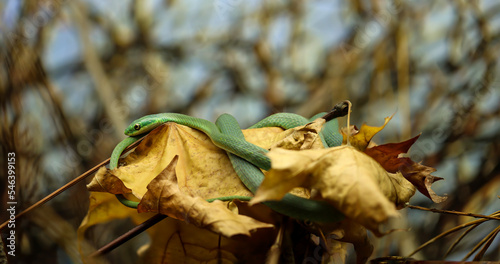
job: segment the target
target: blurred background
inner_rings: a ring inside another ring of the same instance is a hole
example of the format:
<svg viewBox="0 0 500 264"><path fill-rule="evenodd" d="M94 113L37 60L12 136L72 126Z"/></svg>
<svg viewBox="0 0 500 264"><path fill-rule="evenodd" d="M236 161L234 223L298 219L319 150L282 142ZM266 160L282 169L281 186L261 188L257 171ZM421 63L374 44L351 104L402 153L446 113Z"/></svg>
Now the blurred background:
<svg viewBox="0 0 500 264"><path fill-rule="evenodd" d="M6 220L7 183L6 178L7 152L16 152L16 195L18 211L27 207L110 156L113 147L124 138L122 131L133 120L149 113L178 112L214 121L222 113L232 113L244 128L271 114L278 112L294 112L308 117L331 108L337 102L347 99L354 103L351 124L383 125L383 117L396 113L392 121L374 140L379 143L397 142L423 133L410 152L411 158L438 169L433 175L446 179L433 185L435 193L448 195L447 202L436 204L417 193L410 204L489 215L500 209L500 75L500 3L494 0L462 1L384 1L380 0L274 1L214 0L209 1L53 0L28 1L2 0L0 4L0 113L2 222ZM17 222L17 262L23 263L79 263L75 232L88 209L88 194L83 181ZM373 240L376 248L372 258L392 255L405 256L437 234L473 219L405 209L400 212L408 230ZM474 229L446 259L459 261L481 240L500 225L498 221L490 221ZM119 220L89 231L89 243L98 248L132 227L129 220ZM135 250L149 238L140 236L107 255L109 263L136 263ZM413 257L418 259L441 260L447 249L458 236L454 235L439 240ZM484 256L484 260L500 260L500 240L497 236Z"/></svg>

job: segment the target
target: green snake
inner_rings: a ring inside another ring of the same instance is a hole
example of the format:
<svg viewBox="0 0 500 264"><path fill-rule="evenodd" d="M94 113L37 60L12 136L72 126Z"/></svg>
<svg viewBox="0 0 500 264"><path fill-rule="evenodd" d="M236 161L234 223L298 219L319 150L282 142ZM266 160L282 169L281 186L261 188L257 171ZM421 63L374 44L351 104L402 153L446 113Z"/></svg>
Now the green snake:
<svg viewBox="0 0 500 264"><path fill-rule="evenodd" d="M216 124L206 120L175 113L164 113L145 116L135 121L125 130L125 134L129 136L117 145L113 151L110 161L110 169L115 169L118 165L118 160L125 148L153 129L167 122L173 122L200 130L210 137L214 145L226 151L237 174L247 188L254 194L265 177L259 168L266 170L271 169L271 160L266 156L267 150L246 141L237 121L231 115L223 114L217 119ZM327 202L312 200L288 194L282 200L263 203L277 212L299 220L306 220L314 222L336 222L343 219L343 215ZM338 104L331 112L317 114L309 120L297 114L284 113L274 114L264 119L249 128L257 128L275 126L287 129L304 125L317 118L322 117L328 121L324 126L320 134L321 139L325 147L331 147L341 145L342 137L339 132L336 117L344 115L345 111L344 105ZM234 199L247 200L251 197L230 196L217 198L209 200L230 200ZM128 201L123 196L117 195L121 202L130 207L137 207L137 202Z"/></svg>

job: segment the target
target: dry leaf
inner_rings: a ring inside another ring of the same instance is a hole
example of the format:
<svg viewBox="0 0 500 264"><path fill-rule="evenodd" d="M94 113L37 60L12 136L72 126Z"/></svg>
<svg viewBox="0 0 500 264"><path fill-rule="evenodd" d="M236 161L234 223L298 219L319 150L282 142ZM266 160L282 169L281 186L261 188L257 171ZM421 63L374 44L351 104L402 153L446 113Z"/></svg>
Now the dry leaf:
<svg viewBox="0 0 500 264"><path fill-rule="evenodd" d="M250 202L250 206L268 200L278 200L282 199L284 195L296 187L305 186L309 175L307 169L307 165L315 160L314 156L302 155L298 153L304 153L302 150L301 152L277 148L271 150L267 155L271 160L272 168L266 174L266 176L258 189L254 198ZM288 155L289 153L293 153L293 155Z"/></svg>
<svg viewBox="0 0 500 264"><path fill-rule="evenodd" d="M229 210L224 202L216 201L210 203L199 197L193 197L187 194L181 192L178 186L175 168L177 164L178 156L175 156L171 163L153 180L148 185L148 191L143 197L138 207L138 212L158 212L169 216L170 217L191 223L198 227L205 228L228 237L236 235L245 235L250 236L250 231L260 228L269 228L274 226L270 224L261 222L249 217L233 213Z"/></svg>
<svg viewBox="0 0 500 264"><path fill-rule="evenodd" d="M398 157L403 153L407 153L410 148L416 141L419 138L420 134L410 139L399 143L391 143L375 146L371 148L367 148L364 152L371 157L381 164L384 169L391 173L395 173L399 171L401 167L406 166L410 163L409 158Z"/></svg>
<svg viewBox="0 0 500 264"><path fill-rule="evenodd" d="M388 177L394 187L395 187L396 191L389 193L388 199L395 204L397 209L404 209L405 205L415 193L416 189L414 185L403 176L401 172L396 173L387 173Z"/></svg>
<svg viewBox="0 0 500 264"><path fill-rule="evenodd" d="M438 203L445 201L448 198L445 196L440 196L435 193L431 188L432 184L437 181L444 179L442 178L431 175L432 172L436 171L436 169L414 162L410 160L411 162L409 166L405 166L400 169L405 178L409 181L423 194L432 200L433 202Z"/></svg>
<svg viewBox="0 0 500 264"><path fill-rule="evenodd" d="M349 146L341 146L327 149L294 151L279 149L273 149L268 154L272 162L272 167L251 202L254 203L269 200L281 199L295 184L318 191L319 198L328 201L348 217L359 223L378 234L378 226L392 216L396 215L395 206L390 202L402 203L407 202L413 193L407 189L412 188L402 176L395 182L377 162L365 154Z"/></svg>
<svg viewBox="0 0 500 264"><path fill-rule="evenodd" d="M365 149L365 153L381 164L387 171L392 173L401 172L404 177L416 187L423 194L435 202L438 203L445 201L447 197L440 197L431 189L431 185L436 181L444 179L430 174L435 171L435 169L415 162L407 157L400 157L401 154L408 152L409 148L413 145L420 135L415 137L399 143L390 143ZM403 206L400 203L398 207Z"/></svg>
<svg viewBox="0 0 500 264"><path fill-rule="evenodd" d="M176 171L180 189L186 193L206 199L233 195L244 196L249 196L253 195L243 184L236 174L229 160L225 151L220 149L213 144L208 136L198 130L174 123L168 123L150 132L149 134L134 151L122 160L126 164L110 172L120 179L126 188L130 189L135 197L141 199L147 190L146 186L165 168L175 155L180 155ZM246 140L259 146L267 149L278 140L291 134L283 132L283 128L273 128L264 128L243 130ZM303 190L294 190L294 194L308 198L308 193ZM315 140L316 144L322 145L320 140ZM97 182L97 186L103 183ZM319 122L314 123L317 127ZM299 130L296 134L302 133Z"/></svg>
<svg viewBox="0 0 500 264"><path fill-rule="evenodd" d="M113 194L123 194L132 193L131 189L127 188L119 178L109 172L105 167L101 167L96 173L91 182L87 185L87 189L92 192L107 192Z"/></svg>
<svg viewBox="0 0 500 264"><path fill-rule="evenodd" d="M105 192L110 190L114 193L127 193L130 188L136 197L142 198L147 191L147 186L168 164L175 155L179 155L179 161L176 170L179 189L189 195L210 198L233 195L248 196L252 195L243 185L235 173L224 151L214 146L209 138L203 133L195 129L173 123L169 123L152 131L131 154L120 162L126 164L112 171L101 170L89 187L102 193L91 192L91 204L89 211L78 232L82 236L90 226L119 218L131 217L136 224L141 223L153 215L152 213L139 213L135 210L124 206L111 194ZM223 263L234 262L238 259L256 260L256 262L262 262L268 249L274 238L275 229L261 228L253 231L252 236L243 241L240 235L233 238L222 237L212 232L178 220L168 218L147 231L154 230L151 234L153 241L151 247L143 247L143 251L147 249L147 259L150 260L156 256L157 262L149 261L145 263L163 263L162 259L178 260L183 259L189 262L221 261ZM264 148L269 148L273 143L273 137L284 131L280 128L262 128L243 131L247 140ZM238 205L238 211L264 221L277 217L271 210L264 206L260 207L259 212L254 215L256 207ZM218 202L208 206L215 206L214 213L220 217L218 211L223 210L233 214L225 205L217 206ZM80 245L82 256L89 255L94 250L84 249L85 240L80 238ZM247 234L254 221L250 220L250 224L244 221L236 224L243 224ZM213 223L214 226L225 225L223 218L219 223ZM193 206L188 215L196 212L197 207ZM165 222L169 223L168 228L155 228L159 226L164 227ZM204 223L211 220L207 219L198 221ZM195 203L207 203L203 199ZM179 258L179 249L184 258Z"/></svg>
<svg viewBox="0 0 500 264"><path fill-rule="evenodd" d="M172 218L166 218L147 230L151 239L150 243L141 247L140 252L141 263L157 264L168 263L235 263L243 259L251 263L262 263L265 258L266 253L273 241L276 234L276 229L265 228L256 230L251 237L237 236L233 238L227 238L212 232ZM100 262L96 259L88 259L84 258L97 250L86 243L85 235L86 231L92 226L108 222L115 219L130 218L136 225L143 222L154 215L153 213L139 213L135 210L121 205L113 194L98 192L91 192L89 210L78 230L78 246L83 263L109 263L105 261ZM244 205L241 211L248 211ZM250 208L253 210L258 208Z"/></svg>
<svg viewBox="0 0 500 264"><path fill-rule="evenodd" d="M318 118L312 122L305 125L289 129L277 135L274 139L276 142L270 148L281 148L293 150L314 149L320 148L324 148L320 138L319 134L322 128L326 121L322 118Z"/></svg>
<svg viewBox="0 0 500 264"><path fill-rule="evenodd" d="M140 263L156 264L171 263L238 263L242 261L249 263L264 263L266 253L276 236L276 229L265 228L256 230L251 237L239 236L228 238L214 233L208 230L199 228L193 225L171 218L167 218L151 228L147 230L151 237L151 241L147 246L143 246L139 251L140 257Z"/></svg>
<svg viewBox="0 0 500 264"><path fill-rule="evenodd" d="M384 118L384 123L382 126L378 127L374 127L363 124L361 128L357 134L351 135L350 140L351 145L355 148L361 151L364 151L370 142L374 135L381 131L387 124L392 118L394 114L389 117ZM343 144L347 144L347 134L345 130L345 129L341 130L344 138L343 140Z"/></svg>
<svg viewBox="0 0 500 264"><path fill-rule="evenodd" d="M244 196L253 196L246 188L236 174L225 152L214 145L208 136L195 129L173 123L168 123L150 132L136 149L123 160L127 164L110 172L120 178L126 187L132 190L133 194L140 200L147 191L147 185L161 172L166 168L175 155L179 156L178 164L176 169L179 186L182 191L193 196L198 196L204 199L235 195Z"/></svg>
<svg viewBox="0 0 500 264"><path fill-rule="evenodd" d="M88 212L82 221L77 231L78 243L78 247L83 263L101 263L95 259L87 259L87 257L96 250L96 249L89 245L85 237L86 231L91 227L98 224L106 223L113 220L126 218L130 217L137 224L142 222L152 216L151 214L138 214L136 210L123 206L116 198L113 194L102 192L90 192L90 202Z"/></svg>

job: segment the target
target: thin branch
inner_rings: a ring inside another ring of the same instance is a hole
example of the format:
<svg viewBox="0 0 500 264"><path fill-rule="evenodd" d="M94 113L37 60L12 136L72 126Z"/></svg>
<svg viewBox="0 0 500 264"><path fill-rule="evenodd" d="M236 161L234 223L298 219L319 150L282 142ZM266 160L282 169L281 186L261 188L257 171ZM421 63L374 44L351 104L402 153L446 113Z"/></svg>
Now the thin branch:
<svg viewBox="0 0 500 264"><path fill-rule="evenodd" d="M492 237L494 238L497 230L500 226L499 226L492 232L491 232L484 238L472 248L462 260L463 261L464 261L474 254L474 252L475 252L483 245ZM479 257L480 256L478 256L481 252L475 257ZM475 258L473 259L476 260Z"/></svg>
<svg viewBox="0 0 500 264"><path fill-rule="evenodd" d="M443 210L439 209L432 208L428 208L417 206L407 204L406 207L413 209L415 209L433 212L435 213L450 214L454 215L467 216L476 218L480 218L494 220L500 220L500 217L490 215L490 216L478 214L468 213L456 211Z"/></svg>
<svg viewBox="0 0 500 264"><path fill-rule="evenodd" d="M93 258L101 256L108 253L136 236L159 222L168 216L161 214L157 214L122 235L114 240L93 253L88 258Z"/></svg>
<svg viewBox="0 0 500 264"><path fill-rule="evenodd" d="M24 210L15 216L14 220L18 219L27 213L49 201L67 189L71 187L79 182L83 180L90 175L91 175L101 167L107 165L111 159L108 158L102 162L91 169L85 172L76 178L71 181L50 194L29 207ZM137 146L141 142L143 137L129 146L124 150L124 153ZM10 220L8 220L0 225L0 230L6 227Z"/></svg>
<svg viewBox="0 0 500 264"><path fill-rule="evenodd" d="M494 230L487 236L488 238L482 249L476 255L473 260L476 261L478 261L482 259L485 253L490 246L493 241L496 237L500 231L500 226L499 226Z"/></svg>
<svg viewBox="0 0 500 264"><path fill-rule="evenodd" d="M426 242L420 246L407 256L408 257L410 257L415 254L422 249L427 246L433 243L440 238L444 237L450 234L468 226L473 225L480 224L487 221L487 219L480 219L468 223L457 226L446 231L438 235Z"/></svg>
<svg viewBox="0 0 500 264"><path fill-rule="evenodd" d="M406 257L410 257L425 247L433 243L440 238L444 237L463 228L473 225L478 225L487 221L489 220L485 218L476 220L457 226L446 231L436 236L420 246ZM495 217L498 215L500 215L500 211L497 211L490 215L491 216ZM431 211L427 209L429 208L423 208L428 210L425 211Z"/></svg>
<svg viewBox="0 0 500 264"><path fill-rule="evenodd" d="M443 258L446 258L451 252L465 236L470 232L476 228L479 224L477 224L470 227L463 233L461 235L450 247L445 254Z"/></svg>

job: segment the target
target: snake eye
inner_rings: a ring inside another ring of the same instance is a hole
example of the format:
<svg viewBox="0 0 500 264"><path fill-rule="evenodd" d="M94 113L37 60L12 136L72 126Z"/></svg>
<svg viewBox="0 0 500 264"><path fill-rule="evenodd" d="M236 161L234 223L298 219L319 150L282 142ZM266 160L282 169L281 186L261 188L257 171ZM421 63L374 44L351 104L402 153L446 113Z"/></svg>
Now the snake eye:
<svg viewBox="0 0 500 264"><path fill-rule="evenodd" d="M139 130L141 129L141 125L138 123L134 125L134 129L138 131Z"/></svg>

